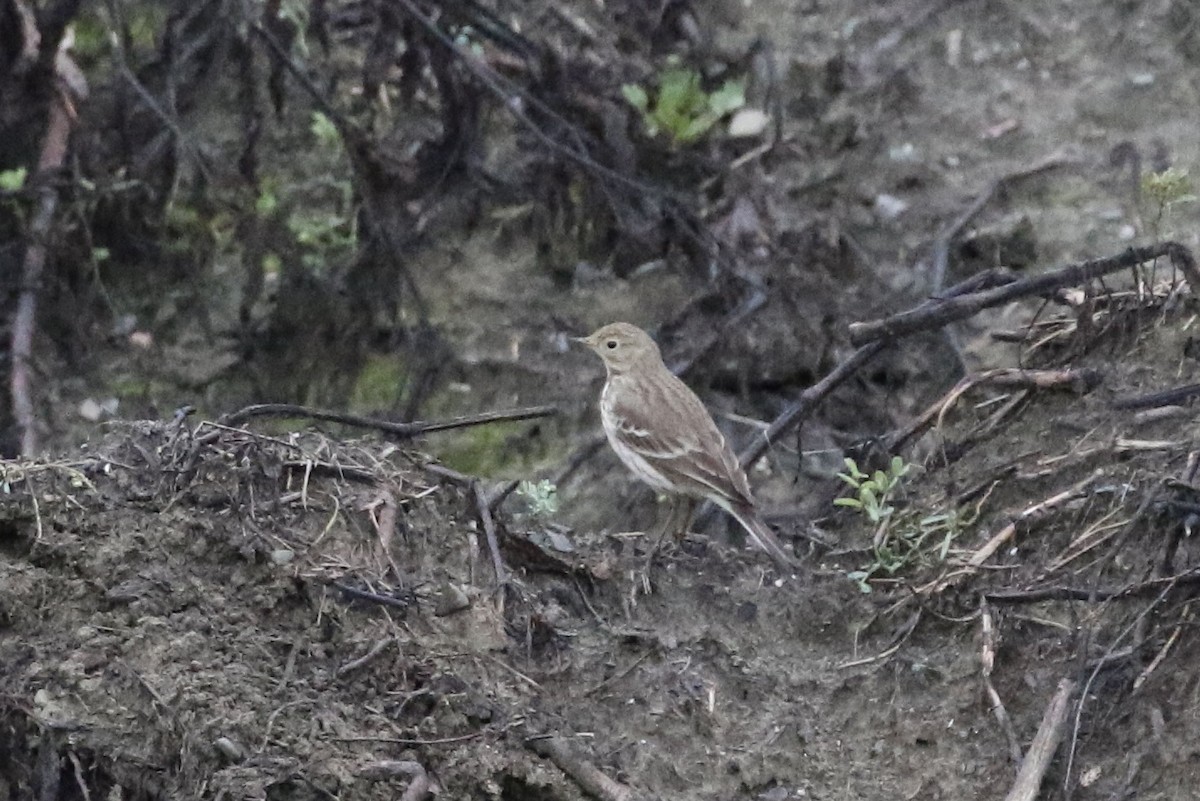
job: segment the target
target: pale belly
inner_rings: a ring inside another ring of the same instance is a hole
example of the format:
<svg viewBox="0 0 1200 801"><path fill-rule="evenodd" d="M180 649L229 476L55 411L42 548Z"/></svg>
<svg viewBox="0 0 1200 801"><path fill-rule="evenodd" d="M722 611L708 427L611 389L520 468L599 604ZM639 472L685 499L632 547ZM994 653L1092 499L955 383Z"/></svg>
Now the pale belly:
<svg viewBox="0 0 1200 801"><path fill-rule="evenodd" d="M615 434L616 426L607 409L608 405L602 398L601 413L603 427L610 446L622 462L637 478L650 486L658 492L669 493L676 493L680 491L643 457L627 446Z"/></svg>

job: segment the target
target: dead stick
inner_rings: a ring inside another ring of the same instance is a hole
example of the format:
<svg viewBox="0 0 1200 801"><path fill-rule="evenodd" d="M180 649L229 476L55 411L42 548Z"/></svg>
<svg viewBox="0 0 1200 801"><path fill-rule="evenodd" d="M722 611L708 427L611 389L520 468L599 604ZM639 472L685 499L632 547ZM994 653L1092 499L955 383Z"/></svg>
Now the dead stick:
<svg viewBox="0 0 1200 801"><path fill-rule="evenodd" d="M1064 287L1083 283L1120 270L1129 269L1161 257L1170 257L1174 265L1183 272L1194 294L1200 296L1200 273L1189 249L1179 243L1169 241L1146 247L1131 248L1116 256L1082 262L995 288L951 298L938 303L928 304L884 319L849 325L849 335L852 343L859 346L882 339L891 340L921 331L939 328L949 323L969 317L986 308L994 307L1021 298L1040 295Z"/></svg>
<svg viewBox="0 0 1200 801"><path fill-rule="evenodd" d="M992 712L1007 740L1011 759L1016 766L1021 765L1023 759L1020 745L1010 718L1002 701L991 680L997 650L998 638L992 614L985 598L981 598L980 607L981 633L982 637L981 652L981 676L985 690L992 705Z"/></svg>
<svg viewBox="0 0 1200 801"><path fill-rule="evenodd" d="M26 457L34 456L38 447L36 421L29 377L39 294L47 257L47 241L57 208L58 194L50 180L51 174L61 168L65 159L71 130L75 117L72 100L65 85L58 85L51 95L46 133L34 178L38 196L38 207L30 225L29 241L24 258L20 292L11 335L11 391L14 420L20 432L21 454ZM69 57L60 49L59 55L65 63L69 63Z"/></svg>
<svg viewBox="0 0 1200 801"><path fill-rule="evenodd" d="M998 368L982 373L965 376L944 396L929 407L905 428L885 437L890 452L895 453L934 424L940 425L949 409L971 388L985 383L1004 387L1028 389L1064 389L1080 393L1092 390L1102 380L1099 371L1089 369L1029 370L1014 368Z"/></svg>
<svg viewBox="0 0 1200 801"><path fill-rule="evenodd" d="M918 589L918 594L936 594L959 582L967 576L972 575L1004 544L1015 536L1019 525L1030 521L1072 500L1085 496L1093 483L1097 480L1095 476L1089 476L1071 487L1031 506L1023 510L974 553L962 568L929 583ZM989 593L988 600L998 600Z"/></svg>
<svg viewBox="0 0 1200 801"><path fill-rule="evenodd" d="M1030 166L992 180L964 211L939 233L933 249L933 261L931 285L935 294L940 292L948 270L950 246L954 240L987 205L998 194L1012 183L1074 162L1076 160L1061 154L1052 155Z"/></svg>
<svg viewBox="0 0 1200 801"><path fill-rule="evenodd" d="M1160 593L1164 586L1176 585L1182 587L1200 586L1200 572L1190 571L1177 575L1153 579L1119 588L1111 589L1087 589L1078 587L1056 586L1021 591L1016 590L985 593L986 599L997 604L1022 604L1061 600L1100 602L1148 597Z"/></svg>
<svg viewBox="0 0 1200 801"><path fill-rule="evenodd" d="M290 404L256 404L222 416L217 420L221 425L236 426L254 417L299 417L382 431L396 436L409 438L432 432L455 429L501 422L511 422L535 419L556 415L558 411L557 407L550 405L496 411L464 416L443 421L403 423L393 422L355 415L316 409Z"/></svg>
<svg viewBox="0 0 1200 801"><path fill-rule="evenodd" d="M610 778L593 765L574 754L563 738L555 736L547 737L531 737L525 741L526 747L537 755L550 760L573 780L585 794L600 801L633 801L635 796L632 789Z"/></svg>
<svg viewBox="0 0 1200 801"><path fill-rule="evenodd" d="M1171 389L1130 397L1114 399L1109 406L1113 409L1122 410L1147 409L1158 408L1163 406L1183 403L1190 400L1200 394L1200 384L1190 384Z"/></svg>
<svg viewBox="0 0 1200 801"><path fill-rule="evenodd" d="M349 673L362 667L375 659L391 644L396 641L396 637L388 637L376 642L367 653L344 664L336 669L335 674L337 677L341 677Z"/></svg>
<svg viewBox="0 0 1200 801"><path fill-rule="evenodd" d="M487 494L480 481L474 481L472 486L477 510L491 556L496 577L498 584L503 585L507 583L509 579L508 572L501 557L495 523L489 504Z"/></svg>
<svg viewBox="0 0 1200 801"><path fill-rule="evenodd" d="M739 455L739 462L747 469L759 460L780 437L799 425L811 415L819 403L885 348L885 344L879 340L864 345L816 384L808 388L771 423L767 430ZM941 298L924 302L917 309L932 308L950 298L1013 281L1011 272L997 269L980 273L952 287ZM706 515L702 510L701 517Z"/></svg>
<svg viewBox="0 0 1200 801"><path fill-rule="evenodd" d="M1062 739L1076 682L1071 679L1063 678L1059 683L1056 691L1049 704L1012 787L1004 801L1035 801L1048 766Z"/></svg>

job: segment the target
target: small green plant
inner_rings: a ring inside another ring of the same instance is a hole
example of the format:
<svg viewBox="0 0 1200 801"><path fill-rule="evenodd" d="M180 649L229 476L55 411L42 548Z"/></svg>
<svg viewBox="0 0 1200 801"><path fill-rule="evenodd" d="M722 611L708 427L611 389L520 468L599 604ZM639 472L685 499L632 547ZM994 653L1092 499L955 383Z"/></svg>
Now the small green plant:
<svg viewBox="0 0 1200 801"><path fill-rule="evenodd" d="M311 119L310 130L321 146L335 151L341 148L341 135L336 125L331 118L319 111L313 111Z"/></svg>
<svg viewBox="0 0 1200 801"><path fill-rule="evenodd" d="M544 479L536 482L527 480L521 481L515 492L525 500L529 510L529 514L535 518L551 517L558 512L557 488L553 482Z"/></svg>
<svg viewBox="0 0 1200 801"><path fill-rule="evenodd" d="M1181 204L1196 202L1197 196L1193 193L1191 182L1187 171L1172 167L1160 172L1149 172L1142 176L1141 187L1142 197L1153 206L1153 218L1149 224L1156 239L1161 237L1161 225L1165 216L1174 207Z"/></svg>
<svg viewBox="0 0 1200 801"><path fill-rule="evenodd" d="M641 113L648 134L655 137L661 132L666 134L674 146L688 144L704 136L721 118L745 106L745 81L741 79L728 79L716 90L708 92L702 88L700 74L696 70L680 66L674 60L658 77L657 90L653 97L647 88L638 84L625 84L622 88L623 97Z"/></svg>
<svg viewBox="0 0 1200 801"><path fill-rule="evenodd" d="M917 520L912 513L899 517L893 503L903 479L911 472L912 465L905 463L901 457L895 455L885 470L877 470L872 474L864 473L853 459L845 458L846 472L837 475L854 490L854 496L835 499L834 504L859 510L875 528L871 550L871 561L860 569L847 573L863 593L872 593L870 580L881 575L892 575L908 565L934 559L944 561L951 544L961 530L963 523L957 511L929 515ZM940 541L932 553L929 546L931 539L940 536Z"/></svg>
<svg viewBox="0 0 1200 801"><path fill-rule="evenodd" d="M900 456L893 456L888 471L878 470L872 475L862 472L855 461L849 457L844 460L847 469L847 473L839 473L838 477L855 490L855 496L838 498L834 501L835 505L858 509L874 524L884 523L894 512L894 508L888 502L894 494L902 478L909 472L911 465L906 464Z"/></svg>
<svg viewBox="0 0 1200 801"><path fill-rule="evenodd" d="M19 167L17 168L0 171L0 190L10 192L15 192L20 190L24 187L28 172L26 167Z"/></svg>
<svg viewBox="0 0 1200 801"><path fill-rule="evenodd" d="M870 580L883 575L890 576L910 565L945 561L952 543L968 523L956 509L949 512L933 514L917 520L902 521L878 533L872 547L872 561L857 570L848 572L848 578L854 581L863 593L872 593Z"/></svg>

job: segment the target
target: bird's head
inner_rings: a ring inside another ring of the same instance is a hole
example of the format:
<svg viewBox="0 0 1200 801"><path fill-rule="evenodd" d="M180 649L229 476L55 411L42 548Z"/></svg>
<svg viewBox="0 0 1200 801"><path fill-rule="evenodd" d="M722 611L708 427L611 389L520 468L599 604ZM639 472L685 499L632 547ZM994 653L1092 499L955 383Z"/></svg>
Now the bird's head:
<svg viewBox="0 0 1200 801"><path fill-rule="evenodd" d="M602 327L588 336L575 340L584 344L601 357L610 373L622 373L639 364L646 363L654 364L661 363L661 356L658 346L645 331L629 323L617 322Z"/></svg>

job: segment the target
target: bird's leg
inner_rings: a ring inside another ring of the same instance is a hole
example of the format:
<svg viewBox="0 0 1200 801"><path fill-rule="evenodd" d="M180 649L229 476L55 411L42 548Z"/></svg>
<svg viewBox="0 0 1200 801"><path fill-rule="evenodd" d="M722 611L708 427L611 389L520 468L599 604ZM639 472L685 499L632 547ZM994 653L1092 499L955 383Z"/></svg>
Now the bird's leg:
<svg viewBox="0 0 1200 801"><path fill-rule="evenodd" d="M698 503L697 499L687 496L679 496L676 500L676 505L673 510L674 524L672 533L677 542L682 542L687 536Z"/></svg>
<svg viewBox="0 0 1200 801"><path fill-rule="evenodd" d="M686 536L697 505L697 500L687 496L675 495L670 497L668 512L664 522L655 533L653 545L649 551L646 559L648 567L658 553L662 551L669 538L680 543Z"/></svg>
<svg viewBox="0 0 1200 801"><path fill-rule="evenodd" d="M648 563L660 551L669 537L679 539L679 525L678 520L683 497L672 495L669 499L668 511L660 526L658 526L653 538L654 542L648 554Z"/></svg>

